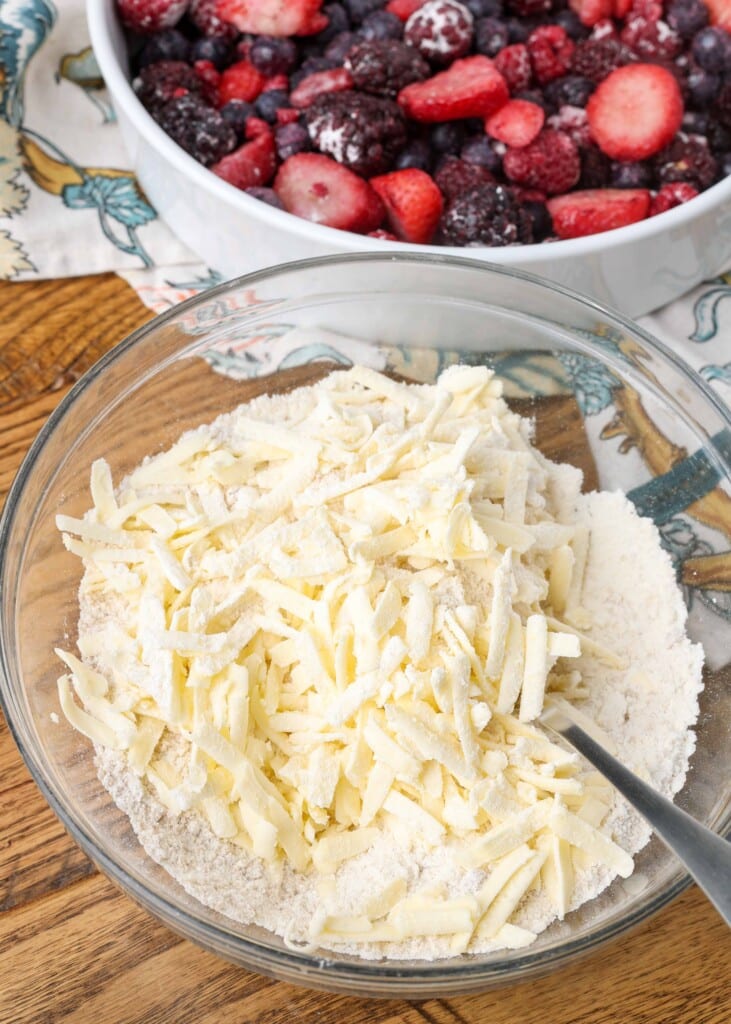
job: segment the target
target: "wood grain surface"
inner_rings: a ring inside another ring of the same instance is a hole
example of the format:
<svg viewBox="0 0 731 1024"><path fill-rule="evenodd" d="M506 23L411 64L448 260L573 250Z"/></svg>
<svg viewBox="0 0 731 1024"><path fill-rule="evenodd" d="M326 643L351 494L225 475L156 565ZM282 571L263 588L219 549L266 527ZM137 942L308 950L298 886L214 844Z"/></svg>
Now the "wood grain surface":
<svg viewBox="0 0 731 1024"><path fill-rule="evenodd" d="M147 915L101 876L65 833L28 774L5 722L0 718L0 1024L294 1024L677 1024L727 1024L731 1019L728 982L731 975L731 946L727 930L695 887L658 916L576 965L537 981L479 995L413 1003L356 999L297 989L238 969L178 938ZM3 499L20 461L40 426L72 383L101 353L151 316L127 285L111 274L94 278L23 284L0 284L0 495Z"/></svg>

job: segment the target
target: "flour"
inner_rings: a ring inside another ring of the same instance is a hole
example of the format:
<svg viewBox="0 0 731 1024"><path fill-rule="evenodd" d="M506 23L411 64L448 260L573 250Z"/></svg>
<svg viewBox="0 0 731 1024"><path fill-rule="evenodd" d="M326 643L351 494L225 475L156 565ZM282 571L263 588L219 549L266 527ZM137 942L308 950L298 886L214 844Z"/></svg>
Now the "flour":
<svg viewBox="0 0 731 1024"><path fill-rule="evenodd" d="M582 696L576 706L608 735L620 760L664 794L671 797L682 787L695 740L692 728L698 713L697 695L701 687L702 650L685 636L686 611L668 556L661 550L657 529L639 516L621 493L577 495L575 471L554 473L552 499L561 522L579 522L590 534L581 605L591 626L580 625L586 635L618 655L630 667L615 669L585 653L575 665L582 675ZM461 867L456 860L462 842L450 834L437 848L421 841L409 829L383 829L368 850L342 863L331 875L298 872L284 859L274 869L233 842L217 837L205 817L191 810L175 815L128 766L125 753L96 745L96 761L101 782L127 817L146 852L202 904L244 924L255 923L300 946L311 944L311 921L325 915L357 917L366 913L374 894L399 883L405 893L439 893L449 900L476 896L490 874L483 869ZM449 937L436 935L386 942L319 941L317 945L366 958L441 958L455 955ZM81 627L90 630L112 620L130 629L132 619L125 598L125 568L114 572L113 594L102 603L96 590L81 594ZM292 395L257 400L246 407L249 419L275 423L280 416L301 422L323 399L311 388ZM628 853L635 854L649 841L650 828L617 796L601 827ZM512 924L538 934L556 918L556 909L539 877L510 919ZM573 856L574 885L569 909L575 909L601 892L615 877L609 868L591 863L578 849ZM479 579L466 570L460 580L449 576L438 589L440 602L452 609L479 597ZM166 761L185 769L188 744L171 734L160 741ZM227 490L227 506L254 500L244 485ZM485 952L501 947L494 939L477 939L468 952ZM352 409L353 445L363 427L356 402ZM92 659L99 671L112 673L103 649ZM224 416L215 424L219 437L230 437L230 424ZM393 426L403 428L403 411L393 408L388 415ZM335 474L312 485L324 489L333 485ZM389 577L396 581L403 570L391 569Z"/></svg>

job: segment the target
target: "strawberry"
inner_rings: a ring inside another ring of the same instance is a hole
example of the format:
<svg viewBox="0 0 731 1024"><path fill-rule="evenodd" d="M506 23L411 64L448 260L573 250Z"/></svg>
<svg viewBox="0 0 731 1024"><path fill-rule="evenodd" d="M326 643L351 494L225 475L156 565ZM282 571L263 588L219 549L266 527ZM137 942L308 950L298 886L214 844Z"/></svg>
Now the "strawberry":
<svg viewBox="0 0 731 1024"><path fill-rule="evenodd" d="M591 96L586 108L592 137L601 150L612 159L620 161L639 161L654 155L668 144L680 128L684 112L682 95L675 76L661 65L638 63L618 68L610 73Z"/></svg>
<svg viewBox="0 0 731 1024"><path fill-rule="evenodd" d="M386 11L395 15L403 22L408 21L412 14L427 3L429 0L390 0L386 5Z"/></svg>
<svg viewBox="0 0 731 1024"><path fill-rule="evenodd" d="M153 33L174 26L184 14L188 5L188 0L117 0L116 6L123 24L134 31L145 34Z"/></svg>
<svg viewBox="0 0 731 1024"><path fill-rule="evenodd" d="M542 129L545 118L545 112L541 106L529 101L518 99L511 99L495 113L485 121L485 129L488 135L509 146L519 148L529 145L538 135Z"/></svg>
<svg viewBox="0 0 731 1024"><path fill-rule="evenodd" d="M274 182L274 189L287 210L295 215L319 224L365 234L379 227L384 217L384 207L377 193L364 179L327 156L314 153L299 153L290 157L281 165Z"/></svg>
<svg viewBox="0 0 731 1024"><path fill-rule="evenodd" d="M712 25L722 28L731 34L731 0L704 0L704 3L709 13L709 19Z"/></svg>
<svg viewBox="0 0 731 1024"><path fill-rule="evenodd" d="M503 169L510 181L527 188L540 190L550 195L563 193L575 186L579 179L581 171L581 164L578 149L573 141L564 133L545 128L528 147L508 149L503 158Z"/></svg>
<svg viewBox="0 0 731 1024"><path fill-rule="evenodd" d="M611 18L613 13L613 0L569 0L569 6L579 17L580 21L585 25L590 27L605 19ZM631 0L626 1L631 4Z"/></svg>
<svg viewBox="0 0 731 1024"><path fill-rule="evenodd" d="M289 107L279 107L276 112L277 125L283 125L290 124L297 121L299 118L299 112L293 108Z"/></svg>
<svg viewBox="0 0 731 1024"><path fill-rule="evenodd" d="M280 91L289 92L289 77L285 74L276 74L266 78L262 88L262 92L273 91Z"/></svg>
<svg viewBox="0 0 731 1024"><path fill-rule="evenodd" d="M237 149L210 167L213 173L238 188L243 189L266 185L274 175L276 163L274 140L271 132L263 132L251 141L245 143Z"/></svg>
<svg viewBox="0 0 731 1024"><path fill-rule="evenodd" d="M650 203L649 216L654 216L684 203L698 195L698 189L686 182L673 182L663 185L657 193L652 198Z"/></svg>
<svg viewBox="0 0 731 1024"><path fill-rule="evenodd" d="M546 204L551 215L555 234L564 239L580 237L610 230L637 222L646 218L650 209L650 192L644 189L595 189L575 192L549 198Z"/></svg>
<svg viewBox="0 0 731 1024"><path fill-rule="evenodd" d="M389 231L381 228L367 233L368 237L398 242L399 240L396 235Z"/></svg>
<svg viewBox="0 0 731 1024"><path fill-rule="evenodd" d="M398 102L408 117L420 122L436 122L488 116L501 107L509 98L507 84L490 59L480 54L456 61L446 70L422 82L415 82L402 89L398 95Z"/></svg>
<svg viewBox="0 0 731 1024"><path fill-rule="evenodd" d="M494 60L495 66L505 79L511 94L526 90L530 87L532 78L532 68L529 51L526 45L521 43L517 43L505 47L497 54Z"/></svg>
<svg viewBox="0 0 731 1024"><path fill-rule="evenodd" d="M216 11L219 18L232 24L241 32L259 35L282 36L312 35L322 31L328 24L328 18L321 13L322 0L218 0Z"/></svg>
<svg viewBox="0 0 731 1024"><path fill-rule="evenodd" d="M633 5L632 0L613 0L612 5L612 14L614 18L621 21L625 19Z"/></svg>
<svg viewBox="0 0 731 1024"><path fill-rule="evenodd" d="M211 61L203 60L196 60L193 65L195 72L200 80L202 85L202 94L208 103L214 106L217 105L220 81L220 73Z"/></svg>
<svg viewBox="0 0 731 1024"><path fill-rule="evenodd" d="M290 102L294 108L304 109L310 106L320 95L348 90L353 87L353 80L349 71L345 68L336 68L312 73L302 80L291 93Z"/></svg>
<svg viewBox="0 0 731 1024"><path fill-rule="evenodd" d="M232 100L241 100L247 102L253 102L261 92L266 79L249 61L240 61L231 65L222 72L219 84L219 95L218 102L220 107Z"/></svg>
<svg viewBox="0 0 731 1024"><path fill-rule="evenodd" d="M384 202L388 224L399 239L413 243L426 244L430 242L437 228L443 209L442 194L432 178L425 171L415 168L407 168L370 179L370 184Z"/></svg>

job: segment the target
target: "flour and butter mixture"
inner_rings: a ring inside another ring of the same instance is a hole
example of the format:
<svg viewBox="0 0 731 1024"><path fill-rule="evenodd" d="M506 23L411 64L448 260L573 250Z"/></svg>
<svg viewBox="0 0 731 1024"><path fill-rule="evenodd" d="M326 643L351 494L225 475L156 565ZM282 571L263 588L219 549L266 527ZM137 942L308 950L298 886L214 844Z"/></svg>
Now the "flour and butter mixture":
<svg viewBox="0 0 731 1024"><path fill-rule="evenodd" d="M530 443L530 425L506 407L499 383L485 367L454 366L432 386L401 384L364 367L332 373L317 385L255 400L182 437L170 450L146 460L115 489L105 461L91 467L92 508L83 519L57 516L66 547L85 561L80 596L79 655L58 651L69 672L58 681L61 705L69 721L95 743L100 779L130 820L145 849L200 901L240 921L258 923L293 942L376 957L434 957L530 944L540 930L601 891L617 875L628 876L649 832L597 773L534 724L546 703L564 704L624 761L669 796L681 788L692 747L703 652L685 636L685 607L655 529L618 493L580 494L580 471L550 463Z"/></svg>

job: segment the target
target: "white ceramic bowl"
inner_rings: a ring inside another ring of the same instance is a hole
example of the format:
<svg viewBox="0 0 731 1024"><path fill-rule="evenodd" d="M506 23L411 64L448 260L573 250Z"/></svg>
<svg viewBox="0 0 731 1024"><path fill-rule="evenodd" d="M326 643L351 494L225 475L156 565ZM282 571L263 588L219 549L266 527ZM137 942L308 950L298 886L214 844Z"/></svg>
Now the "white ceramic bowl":
<svg viewBox="0 0 731 1024"><path fill-rule="evenodd" d="M133 167L148 197L174 232L209 265L229 278L288 260L337 253L402 250L468 257L535 273L610 304L632 317L646 313L681 295L703 279L717 275L731 259L731 176L685 205L634 225L581 239L506 248L420 246L379 240L316 225L253 199L212 174L173 142L144 109L131 88L124 38L115 14L113 0L87 0L87 13L93 49L112 98Z"/></svg>

